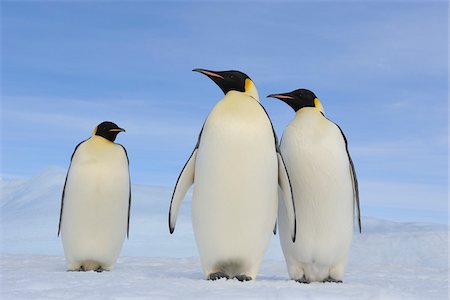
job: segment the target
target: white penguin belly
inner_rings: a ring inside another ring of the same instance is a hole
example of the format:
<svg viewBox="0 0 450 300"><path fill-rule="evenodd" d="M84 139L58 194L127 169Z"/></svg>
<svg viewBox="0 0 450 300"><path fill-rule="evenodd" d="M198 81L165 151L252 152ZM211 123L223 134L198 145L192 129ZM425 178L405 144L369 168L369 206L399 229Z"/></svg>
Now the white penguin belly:
<svg viewBox="0 0 450 300"><path fill-rule="evenodd" d="M349 162L343 138L338 128L333 124L321 116L303 115L293 121L284 134L281 149L290 177L295 200L297 223L297 240L294 244L289 238L288 229L284 209L280 209L280 239L289 269L289 264L300 264L289 270L291 277L296 277L303 274L308 281L322 281L332 275L336 277L342 277L353 234L353 193ZM339 281L343 278L333 278Z"/></svg>
<svg viewBox="0 0 450 300"><path fill-rule="evenodd" d="M120 146L112 144L97 150L91 141L87 141L79 147L72 161L65 189L64 203L61 230L62 239L65 253L69 268L75 268L79 265L87 264L98 265L107 270L111 269L114 265L120 252L127 230L127 224L129 193L129 177L126 157ZM102 139L99 137L92 137L96 139Z"/></svg>
<svg viewBox="0 0 450 300"><path fill-rule="evenodd" d="M235 273L230 275L244 274L248 276L255 277L266 248L271 236L276 217L277 205L277 184L278 176L277 161L271 125L264 113L253 99L238 99L229 93L212 111L204 127L198 152L195 169L195 180L192 204L193 226L203 268L205 275L215 272ZM237 111L232 110L237 106Z"/></svg>

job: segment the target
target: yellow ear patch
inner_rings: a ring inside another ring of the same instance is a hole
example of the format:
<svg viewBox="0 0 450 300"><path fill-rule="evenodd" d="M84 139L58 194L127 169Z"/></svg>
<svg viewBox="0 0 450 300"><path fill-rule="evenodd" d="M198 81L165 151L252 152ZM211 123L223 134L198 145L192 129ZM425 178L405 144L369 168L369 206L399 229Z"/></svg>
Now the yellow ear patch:
<svg viewBox="0 0 450 300"><path fill-rule="evenodd" d="M314 99L314 104L317 109L318 109L323 113L324 113L324 109L319 99L317 98Z"/></svg>
<svg viewBox="0 0 450 300"><path fill-rule="evenodd" d="M246 78L245 81L244 88L245 92L248 92L252 85L253 85L252 81L248 78Z"/></svg>
<svg viewBox="0 0 450 300"><path fill-rule="evenodd" d="M248 78L245 79L244 88L244 92L248 95L249 95L255 99L255 100L259 101L259 97L258 93L256 89L256 87L253 82L253 81Z"/></svg>
<svg viewBox="0 0 450 300"><path fill-rule="evenodd" d="M96 135L98 127L99 126L96 126L93 131L93 135Z"/></svg>

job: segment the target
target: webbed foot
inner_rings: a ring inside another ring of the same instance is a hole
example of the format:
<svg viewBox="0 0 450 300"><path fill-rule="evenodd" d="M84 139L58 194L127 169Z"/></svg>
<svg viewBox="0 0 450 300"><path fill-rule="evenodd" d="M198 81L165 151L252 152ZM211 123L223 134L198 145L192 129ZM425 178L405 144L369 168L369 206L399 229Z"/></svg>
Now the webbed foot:
<svg viewBox="0 0 450 300"><path fill-rule="evenodd" d="M229 275L226 274L222 272L217 272L209 274L207 279L210 280L214 280L212 281L217 280L223 278L229 279L230 278Z"/></svg>
<svg viewBox="0 0 450 300"><path fill-rule="evenodd" d="M305 284L309 284L311 282L307 280L305 276L304 276L300 279L296 279L295 281L299 283Z"/></svg>
<svg viewBox="0 0 450 300"><path fill-rule="evenodd" d="M242 282L245 281L251 281L252 279L253 278L244 274L239 274L241 275L237 275L233 278L237 278L236 279Z"/></svg>
<svg viewBox="0 0 450 300"><path fill-rule="evenodd" d="M327 283L325 282L339 283L343 283L343 281L341 280L337 280L333 278L329 277L325 279L321 282Z"/></svg>

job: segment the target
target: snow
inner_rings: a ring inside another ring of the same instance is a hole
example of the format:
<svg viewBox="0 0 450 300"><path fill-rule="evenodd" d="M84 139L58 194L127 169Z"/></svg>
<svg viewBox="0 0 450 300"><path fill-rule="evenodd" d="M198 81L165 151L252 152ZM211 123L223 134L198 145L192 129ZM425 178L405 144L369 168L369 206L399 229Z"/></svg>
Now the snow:
<svg viewBox="0 0 450 300"><path fill-rule="evenodd" d="M249 282L222 279L214 282L204 280L192 231L190 216L190 196L184 201L174 235L168 234L167 213L172 189L168 187L142 186L132 186L133 200L130 240L126 240L115 270L101 273L89 272L66 272L61 240L56 237L59 214L60 196L65 176L65 170L53 167L29 180L0 181L2 193L0 202L1 208L0 299L176 299L294 299L448 299L448 225L412 222L402 223L366 216L370 211L364 212L362 235L355 234L348 265L343 284L325 283L299 284L289 280L277 235L272 239L256 280Z"/></svg>

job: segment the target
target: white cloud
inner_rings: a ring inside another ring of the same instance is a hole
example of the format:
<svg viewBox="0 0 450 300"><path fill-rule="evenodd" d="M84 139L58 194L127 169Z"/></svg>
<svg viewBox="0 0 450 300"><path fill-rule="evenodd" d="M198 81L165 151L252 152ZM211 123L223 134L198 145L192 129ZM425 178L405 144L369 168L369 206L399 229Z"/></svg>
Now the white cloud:
<svg viewBox="0 0 450 300"><path fill-rule="evenodd" d="M8 137L11 133L23 137L34 136L39 132L48 136L68 130L75 131L83 130L90 134L92 129L99 123L106 120L114 121L124 127L130 135L158 137L165 136L191 136L193 131L200 131L202 121L193 120L181 113L172 113L170 107L153 106L152 103L158 103L154 100L141 100L133 99L124 101L115 99L104 101L90 101L75 99L64 99L29 97L4 97L4 107L2 111L3 125L7 131L5 133ZM195 126L198 122L199 126Z"/></svg>

